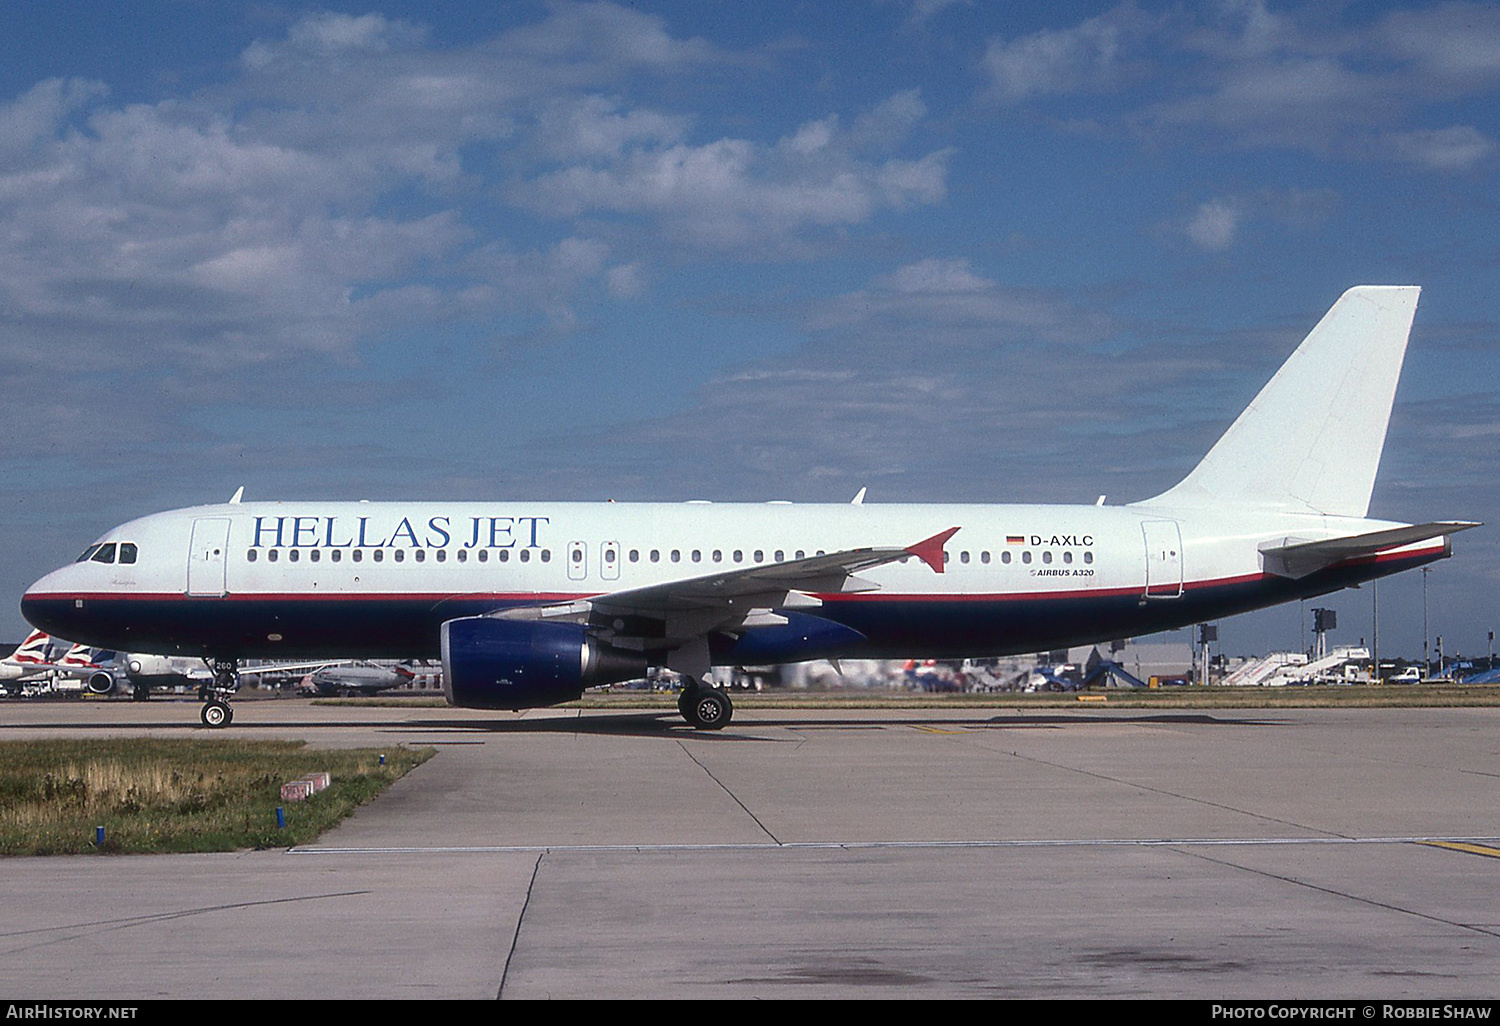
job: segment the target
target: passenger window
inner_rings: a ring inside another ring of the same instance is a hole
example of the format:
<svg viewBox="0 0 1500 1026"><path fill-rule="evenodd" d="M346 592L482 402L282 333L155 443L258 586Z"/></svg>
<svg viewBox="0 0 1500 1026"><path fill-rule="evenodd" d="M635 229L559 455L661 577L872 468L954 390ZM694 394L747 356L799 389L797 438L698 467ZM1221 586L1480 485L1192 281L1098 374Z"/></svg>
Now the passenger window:
<svg viewBox="0 0 1500 1026"><path fill-rule="evenodd" d="M414 559L418 562L425 562L425 550L421 549L414 550Z"/></svg>
<svg viewBox="0 0 1500 1026"><path fill-rule="evenodd" d="M312 549L310 552L309 557L312 562L320 562L320 550L316 549Z"/></svg>
<svg viewBox="0 0 1500 1026"><path fill-rule="evenodd" d="M991 554L987 551L982 551L980 557L980 563L988 565L991 561Z"/></svg>
<svg viewBox="0 0 1500 1026"><path fill-rule="evenodd" d="M247 550L247 562L255 562L257 558L257 550L253 549Z"/></svg>
<svg viewBox="0 0 1500 1026"><path fill-rule="evenodd" d="M336 562L341 561L342 551L338 549L331 550L331 561Z"/></svg>
<svg viewBox="0 0 1500 1026"><path fill-rule="evenodd" d="M501 562L509 562L509 550L503 549L498 551L498 560ZM486 550L481 550L480 557L482 561L487 560L488 555Z"/></svg>
<svg viewBox="0 0 1500 1026"><path fill-rule="evenodd" d="M1086 551L1083 558L1085 564L1092 564L1093 560L1093 555L1091 551Z"/></svg>
<svg viewBox="0 0 1500 1026"><path fill-rule="evenodd" d="M673 549L670 554L670 558L673 563L680 562L681 555L680 550Z"/></svg>
<svg viewBox="0 0 1500 1026"><path fill-rule="evenodd" d="M119 562L122 564L135 564L137 557L137 546L133 543L121 543L119 550Z"/></svg>
<svg viewBox="0 0 1500 1026"><path fill-rule="evenodd" d="M805 558L805 554L804 550L796 550L795 555L795 560L800 560Z"/></svg>
<svg viewBox="0 0 1500 1026"><path fill-rule="evenodd" d="M294 548L289 550L289 559L291 562L295 562L299 561L300 555L299 550Z"/></svg>
<svg viewBox="0 0 1500 1026"><path fill-rule="evenodd" d="M743 561L743 550L734 550L733 555L733 560L735 563L739 563Z"/></svg>
<svg viewBox="0 0 1500 1026"><path fill-rule="evenodd" d="M692 550L691 557L692 561L696 563L701 561L701 550Z"/></svg>
<svg viewBox="0 0 1500 1026"><path fill-rule="evenodd" d="M397 562L404 562L404 550L400 549L395 549L393 553L394 560Z"/></svg>
<svg viewBox="0 0 1500 1026"><path fill-rule="evenodd" d="M712 561L717 563L722 561L722 554L721 550L714 550L712 553Z"/></svg>
<svg viewBox="0 0 1500 1026"><path fill-rule="evenodd" d="M1012 560L1010 551L1006 550L1001 552L1001 562L1008 565Z"/></svg>
<svg viewBox="0 0 1500 1026"><path fill-rule="evenodd" d="M968 564L970 560L970 553L967 551L962 551L960 555L960 559L961 563Z"/></svg>
<svg viewBox="0 0 1500 1026"><path fill-rule="evenodd" d="M531 551L528 549L521 549L519 556L521 562L530 562Z"/></svg>
<svg viewBox="0 0 1500 1026"><path fill-rule="evenodd" d="M1063 562L1066 564L1071 564L1073 560L1073 553L1070 551L1063 551Z"/></svg>
<svg viewBox="0 0 1500 1026"><path fill-rule="evenodd" d="M435 558L437 562L446 562L446 550L442 549L438 549L435 554Z"/></svg>
<svg viewBox="0 0 1500 1026"><path fill-rule="evenodd" d="M629 561L634 563L639 561L639 550L631 549L629 555Z"/></svg>
<svg viewBox="0 0 1500 1026"><path fill-rule="evenodd" d="M660 558L660 554L659 550L651 550L650 555L650 560L653 564L659 562Z"/></svg>
<svg viewBox="0 0 1500 1026"><path fill-rule="evenodd" d="M278 560L278 550L274 549L268 550L267 555L268 561L275 562Z"/></svg>
<svg viewBox="0 0 1500 1026"><path fill-rule="evenodd" d="M1042 562L1045 564L1052 564L1053 553L1049 550L1042 552Z"/></svg>
<svg viewBox="0 0 1500 1026"><path fill-rule="evenodd" d="M460 549L457 553L457 558L459 562L466 562L468 557L467 550Z"/></svg>
<svg viewBox="0 0 1500 1026"><path fill-rule="evenodd" d="M375 549L373 552L373 558L375 562L383 562L383 549Z"/></svg>
<svg viewBox="0 0 1500 1026"><path fill-rule="evenodd" d="M1030 550L1022 552L1022 562L1029 565L1032 561L1032 554Z"/></svg>
<svg viewBox="0 0 1500 1026"><path fill-rule="evenodd" d="M542 549L540 554L541 562L550 562L550 549Z"/></svg>
<svg viewBox="0 0 1500 1026"><path fill-rule="evenodd" d="M489 553L487 549L479 549L477 554L478 562L487 562L489 558ZM501 550L500 555L503 560L508 557L508 552L504 550Z"/></svg>
<svg viewBox="0 0 1500 1026"><path fill-rule="evenodd" d="M91 558L92 561L109 564L115 562L116 548L116 543L107 543L100 546Z"/></svg>
<svg viewBox="0 0 1500 1026"><path fill-rule="evenodd" d="M363 551L359 549L355 549L352 553L352 559L356 562L362 561L363 555Z"/></svg>
<svg viewBox="0 0 1500 1026"><path fill-rule="evenodd" d="M784 550L776 550L774 554L774 562L780 563L784 561Z"/></svg>
<svg viewBox="0 0 1500 1026"><path fill-rule="evenodd" d="M756 563L761 563L764 559L764 550L755 550L753 556L753 561Z"/></svg>

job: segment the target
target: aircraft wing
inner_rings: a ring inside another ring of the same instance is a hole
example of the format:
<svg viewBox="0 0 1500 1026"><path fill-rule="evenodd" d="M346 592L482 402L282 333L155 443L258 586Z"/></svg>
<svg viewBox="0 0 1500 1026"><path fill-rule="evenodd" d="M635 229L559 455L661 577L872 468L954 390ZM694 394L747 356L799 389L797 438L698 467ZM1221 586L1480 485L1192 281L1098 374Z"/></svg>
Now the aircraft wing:
<svg viewBox="0 0 1500 1026"><path fill-rule="evenodd" d="M811 592L855 592L873 590L879 586L856 577L859 572L915 555L938 573L944 572L944 545L960 528L954 527L907 547L859 548L613 592L578 601L513 609L494 614L500 619L557 620L587 624L596 635L616 645L639 650L675 649L692 640L703 640L710 631L733 632L746 627L785 623L772 609L812 609L821 604Z"/></svg>
<svg viewBox="0 0 1500 1026"><path fill-rule="evenodd" d="M1261 547L1266 571L1281 576L1298 579L1338 562L1377 554L1384 551L1451 534L1482 525L1477 522L1427 522L1426 523L1331 539L1312 541L1299 541L1288 538L1281 544Z"/></svg>
<svg viewBox="0 0 1500 1026"><path fill-rule="evenodd" d="M350 660L330 660L326 660L294 663L268 664L251 667L238 668L237 672L240 676L282 672L288 672L307 669L319 669L349 664Z"/></svg>

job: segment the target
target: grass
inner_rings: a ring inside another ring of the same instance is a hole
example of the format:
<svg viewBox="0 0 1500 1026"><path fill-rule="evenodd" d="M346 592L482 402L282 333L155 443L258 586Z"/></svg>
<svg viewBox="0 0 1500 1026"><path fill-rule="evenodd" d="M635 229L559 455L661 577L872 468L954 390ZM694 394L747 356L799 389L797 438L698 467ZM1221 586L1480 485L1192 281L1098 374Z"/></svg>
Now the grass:
<svg viewBox="0 0 1500 1026"><path fill-rule="evenodd" d="M434 754L434 749L307 749L304 742L266 742L144 739L0 742L0 855L42 855L104 851L110 853L204 852L286 847L309 842L377 795L393 781ZM281 784L323 770L332 775L331 787L305 801L282 802ZM285 829L277 827L276 807L285 808ZM106 831L102 849L93 843L99 826Z"/></svg>

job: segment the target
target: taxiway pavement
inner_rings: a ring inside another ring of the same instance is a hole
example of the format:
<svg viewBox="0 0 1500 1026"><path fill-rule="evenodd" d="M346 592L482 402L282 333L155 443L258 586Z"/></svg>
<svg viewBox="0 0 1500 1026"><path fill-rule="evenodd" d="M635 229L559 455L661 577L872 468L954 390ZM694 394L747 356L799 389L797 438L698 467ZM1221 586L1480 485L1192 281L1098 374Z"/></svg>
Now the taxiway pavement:
<svg viewBox="0 0 1500 1026"><path fill-rule="evenodd" d="M313 846L222 855L30 858L0 860L0 990L5 998L1078 997L1295 998L1494 998L1500 981L1500 709L1220 710L1209 712L938 710L805 711L740 709L724 732L694 732L673 714L548 710L509 715L433 708L368 708L243 701L224 736L306 739L315 746L433 745L439 753ZM45 736L205 736L191 703L0 704L0 741Z"/></svg>

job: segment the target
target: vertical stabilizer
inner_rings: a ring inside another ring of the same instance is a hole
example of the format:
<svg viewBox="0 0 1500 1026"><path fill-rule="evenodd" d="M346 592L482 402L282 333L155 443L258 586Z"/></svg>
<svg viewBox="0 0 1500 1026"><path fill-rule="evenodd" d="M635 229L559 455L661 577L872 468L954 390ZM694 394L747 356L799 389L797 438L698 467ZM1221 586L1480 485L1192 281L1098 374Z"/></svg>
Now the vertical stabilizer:
<svg viewBox="0 0 1500 1026"><path fill-rule="evenodd" d="M1385 440L1391 408L1420 289L1415 286L1358 286L1343 295L1191 473L1175 487L1138 505L1191 507L1215 505L1356 517L1365 517Z"/></svg>

